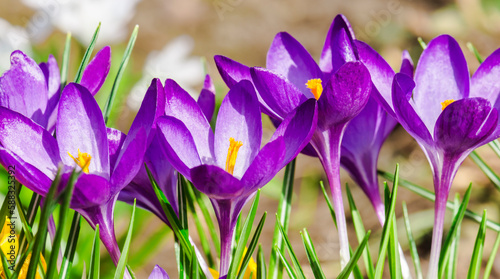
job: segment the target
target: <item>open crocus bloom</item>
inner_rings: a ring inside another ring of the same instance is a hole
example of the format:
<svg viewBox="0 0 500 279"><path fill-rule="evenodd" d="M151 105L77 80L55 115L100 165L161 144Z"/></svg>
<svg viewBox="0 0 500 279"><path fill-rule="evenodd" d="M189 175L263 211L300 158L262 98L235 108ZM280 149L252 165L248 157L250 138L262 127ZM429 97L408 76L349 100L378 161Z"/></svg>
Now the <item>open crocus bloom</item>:
<svg viewBox="0 0 500 279"><path fill-rule="evenodd" d="M17 181L39 194L45 197L59 167L63 171L61 185L65 185L71 171L74 167L83 170L75 185L70 207L82 214L93 228L99 223L100 231L100 238L108 250L115 264L119 261L120 252L115 239L113 221L113 209L119 191L131 181L139 169L146 149L150 132L154 123L157 111L163 111L157 95L162 92L161 82L154 80L133 123L127 136L117 130L106 128L100 108L91 93L83 86L71 83L65 87L60 99L56 126L57 140L41 126L30 119L12 110L0 106L0 161L3 166L15 165Z"/></svg>
<svg viewBox="0 0 500 279"><path fill-rule="evenodd" d="M250 82L242 81L231 88L221 105L217 119L215 134L212 130L201 108L192 97L172 80L167 80L165 84L166 102L166 116L160 117L157 123L159 135L164 151L174 168L192 182L196 188L207 195L211 200L218 219L221 236L221 254L220 275L225 276L229 268L231 253L231 245L236 221L242 207L251 196L274 177L278 171L296 156L309 140L314 130L317 118L316 111L316 104L314 100L307 101L289 114L284 120L268 143L261 148L262 129L261 114L255 90Z"/></svg>
<svg viewBox="0 0 500 279"><path fill-rule="evenodd" d="M11 68L0 77L0 106L5 107L31 118L35 122L51 132L54 130L57 117L57 107L60 96L60 75L58 66L54 57L50 55L47 62L38 64L32 59L20 51L14 51L11 55ZM86 68L82 76L81 84L85 87L94 95L96 94L104 82L110 67L110 47L103 47L96 55Z"/></svg>
<svg viewBox="0 0 500 279"><path fill-rule="evenodd" d="M318 123L310 144L303 152L310 155L318 156L323 165L328 178L333 197L339 231L341 262L342 268L346 265L350 257L345 217L342 198L339 173L340 167L340 145L346 125L363 109L369 98L372 85L369 72L363 64L358 61L358 56L353 33L347 20L342 15L338 15L334 20L327 35L320 61L318 65L304 47L288 33L283 32L277 34L268 52L266 69L257 67L250 68L239 63L222 56L216 56L215 61L223 79L230 88L240 80L251 80L257 90L262 111L267 114L276 125L280 123L285 116L300 105L310 99L317 99L318 105Z"/></svg>
<svg viewBox="0 0 500 279"><path fill-rule="evenodd" d="M161 142L155 134L151 143L148 148L144 157L143 165L140 170L130 184L121 191L119 195L118 200L133 204L135 198L137 201L137 205L153 213L169 226L169 223L163 209L160 204L148 177L144 164L145 162L159 187L166 196L168 200L171 204L175 212L178 213L177 190L177 173L168 160L161 146ZM213 84L209 75L206 75L204 85L197 102L207 120L211 121L215 108L215 89Z"/></svg>
<svg viewBox="0 0 500 279"><path fill-rule="evenodd" d="M474 75L470 78L465 58L458 44L451 36L443 35L432 40L422 54L416 69L414 82L408 75L396 74L393 84L392 95L384 94L379 95L389 113L393 114L410 135L414 137L428 158L433 174L435 194L436 194L434 229L428 278L437 278L437 270L443 230L443 226L446 203L451 185L459 166L472 150L498 137L500 133L498 118L500 83L498 82L500 51L496 51L484 61ZM368 61L376 61L381 58L373 50L366 48L366 52L361 55Z"/></svg>

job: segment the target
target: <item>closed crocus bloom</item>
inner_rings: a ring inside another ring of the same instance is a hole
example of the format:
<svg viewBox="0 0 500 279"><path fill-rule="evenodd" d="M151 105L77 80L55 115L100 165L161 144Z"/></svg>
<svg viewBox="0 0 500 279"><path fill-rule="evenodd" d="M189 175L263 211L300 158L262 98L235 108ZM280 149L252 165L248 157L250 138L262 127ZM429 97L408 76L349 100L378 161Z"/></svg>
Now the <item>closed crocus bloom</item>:
<svg viewBox="0 0 500 279"><path fill-rule="evenodd" d="M155 266L152 272L148 278L149 279L169 279L169 277L166 271L159 266L160 265L155 265Z"/></svg>
<svg viewBox="0 0 500 279"><path fill-rule="evenodd" d="M165 84L166 104L166 116L159 118L157 123L159 136L164 151L174 168L192 182L197 189L209 197L213 205L219 224L221 240L221 251L220 274L223 278L227 274L230 262L232 241L237 218L243 206L253 195L260 188L272 179L281 168L294 158L310 139L316 123L316 102L313 100L305 102L285 118L268 143L261 148L262 129L261 114L255 90L250 82L242 81L231 88L222 102L217 119L215 133L213 132L205 115L200 107L192 97L172 80L167 80Z"/></svg>
<svg viewBox="0 0 500 279"><path fill-rule="evenodd" d="M442 238L444 218L446 203L452 182L460 165L472 150L500 136L500 129L498 123L498 100L500 84L498 80L500 51L496 51L482 63L474 75L470 78L465 58L458 44L451 36L443 35L432 40L422 54L416 69L414 80L407 75L399 74L395 76L391 95L385 94L380 94L380 99L385 101L385 106L390 114L394 114L399 122L418 143L428 159L433 173L434 187L436 196L433 234L430 263L428 278L437 278L438 262ZM366 60L374 60L378 58L369 49L365 54Z"/></svg>
<svg viewBox="0 0 500 279"><path fill-rule="evenodd" d="M16 165L16 177L19 182L42 196L46 195L58 169L62 168L62 178L61 185L65 185L72 169L77 168L81 173L76 183L70 206L83 215L93 228L99 223L100 238L108 250L114 263L118 263L120 252L114 235L113 210L118 194L133 178L139 170L156 116L156 111L163 111L159 95L163 94L163 89L159 80L154 80L151 85L127 136L115 129L106 128L100 108L91 93L83 86L71 83L66 86L60 98L56 125L57 139L41 126L22 114L0 106L0 161L3 166Z"/></svg>
<svg viewBox="0 0 500 279"><path fill-rule="evenodd" d="M327 35L320 60L319 65L299 42L286 32L278 33L271 45L267 55L267 68L256 67L250 68L220 55L215 57L218 68L225 82L230 88L239 80L251 80L256 88L262 111L267 114L276 125L280 123L286 114L308 100L317 100L318 106L318 123L310 144L303 152L310 155L318 156L324 167L331 188L337 220L340 242L341 266L345 266L349 260L349 245L341 191L340 174L340 145L346 125L362 110L368 101L370 95L372 84L368 70L359 60L354 42L354 35L347 20L342 15L338 15L334 20Z"/></svg>
<svg viewBox="0 0 500 279"><path fill-rule="evenodd" d="M0 106L5 107L31 118L34 122L40 125L49 131L53 132L57 118L58 104L60 97L60 75L58 66L54 57L50 55L47 62L38 64L32 59L20 51L14 51L11 55L11 68L4 73L0 78ZM110 47L105 47L96 54L96 55L86 68L84 72L80 83L90 91L94 95L96 94L104 82L110 67Z"/></svg>
<svg viewBox="0 0 500 279"><path fill-rule="evenodd" d="M165 195L176 213L178 213L177 193L177 173L168 160L161 146L161 142L155 133L153 139L146 152L141 169L127 187L124 188L120 193L118 200L133 204L135 198L137 205L153 213L157 216L164 222L169 225L169 223L163 209L160 204L151 184L143 163L147 165L159 187ZM209 75L206 75L205 82L197 101L197 103L208 121L212 119L215 107L215 89L213 84ZM161 115L166 114L162 110Z"/></svg>

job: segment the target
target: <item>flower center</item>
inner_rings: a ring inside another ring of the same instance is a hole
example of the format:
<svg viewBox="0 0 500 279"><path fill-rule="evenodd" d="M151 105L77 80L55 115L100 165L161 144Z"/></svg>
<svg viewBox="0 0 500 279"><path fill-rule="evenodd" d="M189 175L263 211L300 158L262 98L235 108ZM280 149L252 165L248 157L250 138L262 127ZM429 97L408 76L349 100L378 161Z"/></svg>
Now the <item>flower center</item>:
<svg viewBox="0 0 500 279"><path fill-rule="evenodd" d="M78 154L77 159L68 152L68 154L74 161L77 165L81 167L83 172L85 173L89 173L89 168L90 162L92 157L87 153L82 153L78 148Z"/></svg>
<svg viewBox="0 0 500 279"><path fill-rule="evenodd" d="M445 102L441 102L442 110L443 110L449 105L455 101L456 100L450 99L448 100L443 101Z"/></svg>
<svg viewBox="0 0 500 279"><path fill-rule="evenodd" d="M316 99L318 101L323 91L322 83L321 79L310 79L310 81L309 79L305 85L307 86L308 90L309 89Z"/></svg>
<svg viewBox="0 0 500 279"><path fill-rule="evenodd" d="M231 137L230 140L229 138L230 144L228 150L227 158L226 161L226 165L225 169L228 173L233 174L235 164L237 157L238 152L239 148L244 144L240 141L235 141L235 139Z"/></svg>

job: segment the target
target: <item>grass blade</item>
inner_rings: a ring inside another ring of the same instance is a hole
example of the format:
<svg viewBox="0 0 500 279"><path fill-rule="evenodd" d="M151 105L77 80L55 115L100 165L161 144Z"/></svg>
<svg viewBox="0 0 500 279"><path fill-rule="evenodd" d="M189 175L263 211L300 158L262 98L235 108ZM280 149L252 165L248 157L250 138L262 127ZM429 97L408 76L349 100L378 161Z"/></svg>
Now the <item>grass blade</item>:
<svg viewBox="0 0 500 279"><path fill-rule="evenodd" d="M324 185L322 181L320 181L320 186L322 190L324 197L330 212L330 214L335 225L335 227L337 227L335 211L334 212L333 206L329 198L328 194L325 189Z"/></svg>
<svg viewBox="0 0 500 279"><path fill-rule="evenodd" d="M258 206L260 198L260 190L258 190L244 224L239 240L237 244L235 254L234 252L233 258L230 265L227 278L235 278L238 271L238 267L244 254L247 242L250 235L253 224Z"/></svg>
<svg viewBox="0 0 500 279"><path fill-rule="evenodd" d="M133 205L131 218L128 230L127 235L118 264L116 270L114 277L116 279L120 279L124 277L128 255L130 245L133 231L135 215L136 205L136 201L134 198L134 203Z"/></svg>
<svg viewBox="0 0 500 279"><path fill-rule="evenodd" d="M484 272L484 279L488 279L490 276L493 265L500 245L500 232L497 236L490 255Z"/></svg>
<svg viewBox="0 0 500 279"><path fill-rule="evenodd" d="M301 267L300 263L297 258L294 252L290 242L284 229L279 221L277 214L276 217L276 221L279 226L280 231L283 237L285 242L285 247L286 245L289 254L292 261L293 266L297 273L298 278L305 279L305 276Z"/></svg>
<svg viewBox="0 0 500 279"><path fill-rule="evenodd" d="M196 201L201 211L207 226L215 248L216 254L220 254L220 240L218 236L216 227L215 226L211 217L209 209L208 209L206 201L199 191L192 186L192 183L190 188L196 199Z"/></svg>
<svg viewBox="0 0 500 279"><path fill-rule="evenodd" d="M100 271L100 249L99 228L99 224L97 224L95 230L91 256L90 260L89 273L88 279L99 279Z"/></svg>
<svg viewBox="0 0 500 279"><path fill-rule="evenodd" d="M25 216L26 222L28 226L21 231L19 239L19 251L24 251L28 242L27 242L25 234L27 233L31 235L32 238L32 232L31 227L33 226L40 202L41 202L41 195L37 194L38 193L33 193L30 203L26 212L26 214L24 214L23 210L18 210L19 214L23 214Z"/></svg>
<svg viewBox="0 0 500 279"><path fill-rule="evenodd" d="M285 268L288 274L291 279L296 279L298 278L290 264L286 259L283 254L278 248L276 245L274 248Z"/></svg>
<svg viewBox="0 0 500 279"><path fill-rule="evenodd" d="M190 279L199 279L198 264L196 253L192 253L192 256L190 260ZM192 250L194 251L194 246L192 246Z"/></svg>
<svg viewBox="0 0 500 279"><path fill-rule="evenodd" d="M306 229L304 229L301 233L301 237L305 248L307 257L314 275L316 279L320 278L321 279L326 279L325 275L322 269L316 252L312 241Z"/></svg>
<svg viewBox="0 0 500 279"><path fill-rule="evenodd" d="M385 208L387 209L386 217L386 221L383 227L383 231L382 236L379 253L376 266L374 278L378 279L382 278L385 258L387 251L390 235L394 221L395 211L395 207L397 195L399 180L399 164L397 164L394 176L393 185L393 190L391 196L390 202L390 206ZM385 181L384 186L385 184L385 188L387 184Z"/></svg>
<svg viewBox="0 0 500 279"><path fill-rule="evenodd" d="M277 210L277 214L280 222L283 226L286 232L288 231L289 221L291 209L291 203L293 192L294 180L294 176L296 163L296 159L294 159L286 166L285 171L285 175L283 181L282 190L280 198L279 205ZM278 254L272 249L269 262L269 278L276 279L282 277L283 271L283 267L282 263L278 259ZM284 250L283 241L277 223L275 226L273 237L273 246L271 247L277 246L283 254Z"/></svg>
<svg viewBox="0 0 500 279"><path fill-rule="evenodd" d="M446 266L445 272L447 277L445 278L456 278L457 263L458 257L458 245L459 243L461 226L459 226L452 241L450 255L447 261ZM458 193L457 192L455 196L454 203L455 207L453 212L453 216L456 216L458 214L460 205L460 197Z"/></svg>
<svg viewBox="0 0 500 279"><path fill-rule="evenodd" d="M400 185L405 188L431 201L435 202L435 195L430 191L422 187L408 181L404 180L400 180ZM478 223L482 222L482 217L479 215L469 210L465 210L465 217L466 217ZM491 220L487 220L486 225L488 228L497 232L500 232L500 224ZM387 179L393 179L393 175L384 171L378 170L378 174ZM447 208L453 210L454 208L454 203L449 201L447 203Z"/></svg>
<svg viewBox="0 0 500 279"><path fill-rule="evenodd" d="M500 191L500 178L484 161L477 153L476 151L473 151L469 156L490 180L496 189Z"/></svg>
<svg viewBox="0 0 500 279"><path fill-rule="evenodd" d="M478 51L474 46L472 43L469 42L466 44L468 48L474 55L479 63L481 64L484 60L481 56Z"/></svg>
<svg viewBox="0 0 500 279"><path fill-rule="evenodd" d="M262 232L267 215L267 212L264 212L263 216L261 218L252 238L248 247L248 249L241 263L240 268L237 279L242 279L249 264L256 246L257 248L258 241Z"/></svg>
<svg viewBox="0 0 500 279"><path fill-rule="evenodd" d="M110 115L111 111L119 85L125 69L127 65L137 38L139 27L140 26L136 25L132 33L125 51L120 65L114 82L107 102L105 106L104 117L105 123L107 123Z"/></svg>
<svg viewBox="0 0 500 279"><path fill-rule="evenodd" d="M371 234L371 231L368 231L365 236L364 238L354 253L346 266L337 277L337 279L347 279L357 264L357 262L361 256L363 252L367 246L368 240Z"/></svg>
<svg viewBox="0 0 500 279"><path fill-rule="evenodd" d="M79 84L82 78L83 74L85 68L89 62L97 40L101 26L101 23L99 23L94 33L90 43L84 55L80 65L77 71L74 82Z"/></svg>
<svg viewBox="0 0 500 279"><path fill-rule="evenodd" d="M366 232L362 221L361 216L356 206L353 198L350 189L346 183L346 192L348 200L351 213L351 217L353 222L357 238L359 244L364 239ZM374 274L374 269L370 251L368 245L363 253L363 258L365 265L368 278L373 278Z"/></svg>
<svg viewBox="0 0 500 279"><path fill-rule="evenodd" d="M264 255L262 248L262 247L259 243L259 246L257 254L257 279L267 279L267 272L266 263ZM498 239L500 240L500 234Z"/></svg>
<svg viewBox="0 0 500 279"><path fill-rule="evenodd" d="M60 91L62 92L67 83L68 70L69 66L69 61L71 46L71 34L72 33L68 32L66 38L61 66L60 81Z"/></svg>
<svg viewBox="0 0 500 279"><path fill-rule="evenodd" d="M60 278L68 279L69 278L74 256L76 252L76 248L79 236L81 220L81 215L76 211L73 216L72 222L65 251L59 277Z"/></svg>
<svg viewBox="0 0 500 279"><path fill-rule="evenodd" d="M415 273L416 275L416 279L423 279L423 275L422 272L418 253L417 248L412 232L408 215L407 207L405 202L403 200L403 211L405 227L409 245L410 251L414 266Z"/></svg>
<svg viewBox="0 0 500 279"><path fill-rule="evenodd" d="M479 274L481 267L482 257L484 245L486 230L486 210L483 210L483 216L482 221L480 225L474 247L473 253L471 259L470 267L468 273L467 278L471 279L475 279L479 278Z"/></svg>

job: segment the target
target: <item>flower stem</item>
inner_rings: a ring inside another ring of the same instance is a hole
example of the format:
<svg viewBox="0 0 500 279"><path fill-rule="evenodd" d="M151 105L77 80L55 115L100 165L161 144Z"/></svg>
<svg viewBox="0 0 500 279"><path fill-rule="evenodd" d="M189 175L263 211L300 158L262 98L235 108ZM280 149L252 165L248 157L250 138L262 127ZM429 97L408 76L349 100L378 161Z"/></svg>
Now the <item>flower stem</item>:
<svg viewBox="0 0 500 279"><path fill-rule="evenodd" d="M215 211L218 213L219 228L220 232L221 243L221 247L220 264L219 273L221 278L227 275L231 262L232 248L232 244L234 233L235 225L232 214L232 204L230 200L219 200L215 203L217 203L218 210Z"/></svg>

